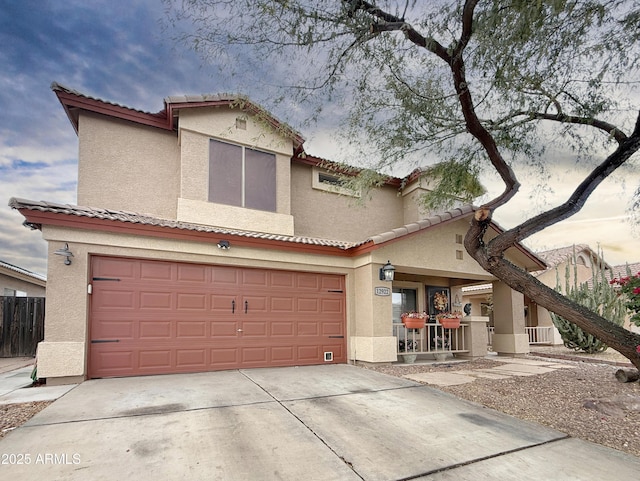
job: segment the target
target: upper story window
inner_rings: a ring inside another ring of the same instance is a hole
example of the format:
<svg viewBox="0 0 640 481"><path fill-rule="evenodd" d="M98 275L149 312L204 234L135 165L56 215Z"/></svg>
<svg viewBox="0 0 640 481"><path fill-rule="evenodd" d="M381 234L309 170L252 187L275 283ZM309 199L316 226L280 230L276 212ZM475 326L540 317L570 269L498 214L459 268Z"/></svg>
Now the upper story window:
<svg viewBox="0 0 640 481"><path fill-rule="evenodd" d="M276 158L274 154L263 152L246 147L227 143L215 140L210 140L209 175L209 201L224 204L260 210L276 212Z"/></svg>
<svg viewBox="0 0 640 481"><path fill-rule="evenodd" d="M338 174L331 173L317 167L313 167L312 172L312 188L329 192L355 197L360 197L360 192L345 187L345 180Z"/></svg>

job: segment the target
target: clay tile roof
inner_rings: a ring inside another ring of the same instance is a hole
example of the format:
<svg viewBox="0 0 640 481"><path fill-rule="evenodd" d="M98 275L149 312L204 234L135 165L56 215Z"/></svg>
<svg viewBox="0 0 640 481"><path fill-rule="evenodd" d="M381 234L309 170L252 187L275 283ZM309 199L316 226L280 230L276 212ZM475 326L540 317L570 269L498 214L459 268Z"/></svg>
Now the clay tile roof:
<svg viewBox="0 0 640 481"><path fill-rule="evenodd" d="M472 213L474 209L472 205L465 205L440 214L418 222L405 225L387 232L382 233L371 237L364 242L372 241L375 244L380 244L395 239L399 238L418 231L430 228L448 221L463 217Z"/></svg>
<svg viewBox="0 0 640 481"><path fill-rule="evenodd" d="M627 267L632 275L640 274L640 262L635 263L631 263L622 265L613 266L611 269L611 274L613 278L626 277L628 274Z"/></svg>
<svg viewBox="0 0 640 481"><path fill-rule="evenodd" d="M356 245L356 243L299 236L290 236L251 231L236 230L159 218L149 215L117 210L113 210L40 201L34 201L12 197L8 205L15 209L22 209L106 220L137 224L157 226L176 229L236 236L249 238L271 240L311 245L334 247L345 250Z"/></svg>

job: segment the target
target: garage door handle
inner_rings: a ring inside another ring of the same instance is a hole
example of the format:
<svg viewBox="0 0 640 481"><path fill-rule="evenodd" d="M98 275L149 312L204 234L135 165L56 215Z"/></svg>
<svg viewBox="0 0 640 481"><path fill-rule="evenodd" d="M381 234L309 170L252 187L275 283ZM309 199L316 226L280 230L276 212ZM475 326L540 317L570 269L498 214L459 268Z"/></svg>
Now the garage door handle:
<svg viewBox="0 0 640 481"><path fill-rule="evenodd" d="M231 302L232 310L232 315L235 311L235 300L232 300Z"/></svg>
<svg viewBox="0 0 640 481"><path fill-rule="evenodd" d="M247 314L248 310L248 305L249 307L248 301L245 300L244 307L245 305L245 314Z"/></svg>
<svg viewBox="0 0 640 481"><path fill-rule="evenodd" d="M107 339L103 340L91 340L91 343L106 343L119 342L119 339Z"/></svg>

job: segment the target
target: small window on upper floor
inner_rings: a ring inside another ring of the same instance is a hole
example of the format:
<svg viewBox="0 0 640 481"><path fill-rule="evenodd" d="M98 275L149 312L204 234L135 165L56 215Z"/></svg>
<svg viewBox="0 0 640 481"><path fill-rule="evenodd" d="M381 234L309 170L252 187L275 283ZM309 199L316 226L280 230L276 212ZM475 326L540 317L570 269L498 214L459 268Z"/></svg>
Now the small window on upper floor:
<svg viewBox="0 0 640 481"><path fill-rule="evenodd" d="M462 234L456 234L456 244L463 244L463 238Z"/></svg>
<svg viewBox="0 0 640 481"><path fill-rule="evenodd" d="M354 197L360 197L360 193L346 187L344 179L340 175L328 172L315 166L312 171L312 188Z"/></svg>
<svg viewBox="0 0 640 481"><path fill-rule="evenodd" d="M209 171L209 201L217 203L273 212L276 212L276 158L274 154L264 152L241 146L211 139L210 144Z"/></svg>

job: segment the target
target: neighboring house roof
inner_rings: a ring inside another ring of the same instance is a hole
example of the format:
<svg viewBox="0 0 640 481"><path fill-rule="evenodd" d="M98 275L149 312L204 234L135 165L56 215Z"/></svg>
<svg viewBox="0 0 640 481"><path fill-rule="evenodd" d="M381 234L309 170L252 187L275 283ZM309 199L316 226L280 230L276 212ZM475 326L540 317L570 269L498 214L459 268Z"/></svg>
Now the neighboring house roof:
<svg viewBox="0 0 640 481"><path fill-rule="evenodd" d="M264 109L244 96L233 94L205 95L187 95L166 97L164 101L164 109L156 113L147 112L90 96L64 86L56 82L52 82L51 87L61 103L76 132L78 132L78 110L84 110L167 130L176 130L175 120L180 109L190 108L220 106L229 106L258 116L293 140L295 149L300 147L304 141L303 137L291 127L275 118Z"/></svg>
<svg viewBox="0 0 640 481"><path fill-rule="evenodd" d="M593 261L598 262L604 262L605 269L611 269L610 265L603 261L601 257L586 244L578 244L540 252L535 253L547 264L547 270L534 273L534 275L539 275L546 271L555 268L564 262L571 259L575 255L585 253Z"/></svg>
<svg viewBox="0 0 640 481"><path fill-rule="evenodd" d="M44 286L46 282L46 276L25 269L0 260L0 272L11 277L15 277L32 282L40 286Z"/></svg>
<svg viewBox="0 0 640 481"><path fill-rule="evenodd" d="M627 277L629 268L631 275L635 275L640 274L640 261L635 263L630 263L622 265L614 266L611 269L611 277L614 278Z"/></svg>
<svg viewBox="0 0 640 481"><path fill-rule="evenodd" d="M473 206L458 208L370 237L359 242L352 242L323 239L301 236L290 236L250 231L237 230L164 219L138 213L22 199L12 197L9 206L20 211L26 218L25 225L34 229L40 229L43 224L89 229L124 232L150 236L179 238L185 240L203 240L216 243L221 235L234 237L234 243L257 246L304 250L327 254L356 255L376 248L385 243L398 240L425 230L470 216L473 212ZM542 267L544 264L533 253L522 246L517 246L520 250ZM501 231L499 226L491 224L496 231Z"/></svg>

